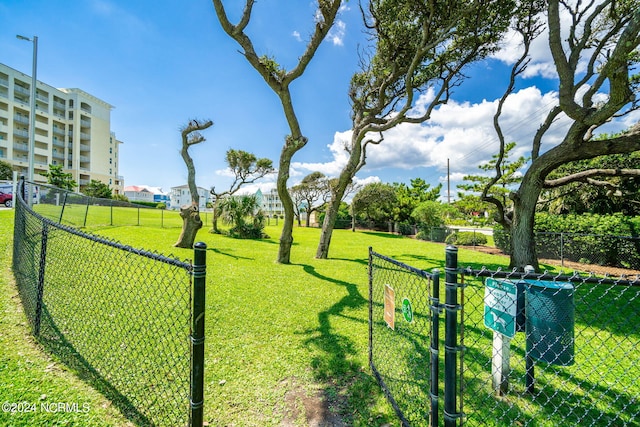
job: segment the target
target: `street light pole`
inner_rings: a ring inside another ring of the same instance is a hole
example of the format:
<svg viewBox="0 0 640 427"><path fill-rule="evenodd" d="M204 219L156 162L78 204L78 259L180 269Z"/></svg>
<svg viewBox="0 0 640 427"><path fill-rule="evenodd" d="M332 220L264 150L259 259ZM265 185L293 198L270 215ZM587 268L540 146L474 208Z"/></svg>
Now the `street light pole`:
<svg viewBox="0 0 640 427"><path fill-rule="evenodd" d="M33 43L32 77L30 100L30 116L29 139L28 164L28 181L33 183L34 179L34 160L35 142L36 100L37 92L36 88L37 82L37 55L38 37L35 36L31 39L21 35L16 35L18 39L29 41ZM29 204L31 205L33 197L29 196Z"/></svg>

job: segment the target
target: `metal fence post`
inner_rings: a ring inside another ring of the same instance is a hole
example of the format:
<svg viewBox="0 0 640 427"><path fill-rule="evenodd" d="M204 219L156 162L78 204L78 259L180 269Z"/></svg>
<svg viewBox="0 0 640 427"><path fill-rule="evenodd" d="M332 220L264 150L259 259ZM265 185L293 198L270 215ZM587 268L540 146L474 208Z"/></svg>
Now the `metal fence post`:
<svg viewBox="0 0 640 427"><path fill-rule="evenodd" d="M42 224L42 236L39 263L37 290L36 304L34 324L34 335L38 336L40 331L42 308L44 285L45 275L46 259L48 235L48 224L44 221Z"/></svg>
<svg viewBox="0 0 640 427"><path fill-rule="evenodd" d="M90 199L91 198L87 197L87 201L86 206L85 215L83 227L86 227L87 220L89 207L90 203Z"/></svg>
<svg viewBox="0 0 640 427"><path fill-rule="evenodd" d="M68 192L65 191L63 194L64 194L62 207L60 212L60 216L58 222L59 224L63 224L62 223L64 212L66 205L67 196Z"/></svg>
<svg viewBox="0 0 640 427"><path fill-rule="evenodd" d="M372 255L373 250L372 247L369 247L368 274L369 298L369 336L368 349L369 365L372 366L373 362L373 253Z"/></svg>
<svg viewBox="0 0 640 427"><path fill-rule="evenodd" d="M431 312L432 319L431 332L431 344L430 348L431 360L431 381L430 388L431 408L430 426L438 426L439 422L438 404L439 396L439 323L441 307L439 298L440 288L439 283L440 273L437 268L432 271L433 276L432 281Z"/></svg>
<svg viewBox="0 0 640 427"><path fill-rule="evenodd" d="M203 427L204 382L204 366L205 318L205 294L206 272L206 253L207 245L202 242L197 242L194 246L193 287L191 341L192 346L191 375L190 422L190 427Z"/></svg>
<svg viewBox="0 0 640 427"><path fill-rule="evenodd" d="M454 246L448 245L445 250L445 334L444 381L444 423L445 427L452 427L457 425L457 419L461 417L457 412L457 353L459 350L457 343L457 313L459 309L457 298L457 276L458 272L457 263L457 256L458 248Z"/></svg>

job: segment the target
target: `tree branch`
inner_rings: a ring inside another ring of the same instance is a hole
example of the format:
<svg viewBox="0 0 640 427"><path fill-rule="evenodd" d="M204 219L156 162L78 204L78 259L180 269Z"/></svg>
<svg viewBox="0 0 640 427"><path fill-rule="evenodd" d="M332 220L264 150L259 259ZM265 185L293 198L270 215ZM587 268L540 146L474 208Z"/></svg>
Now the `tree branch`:
<svg viewBox="0 0 640 427"><path fill-rule="evenodd" d="M597 181L592 179L593 177L616 176L636 176L640 177L640 169L591 169L562 177L557 179L549 180L545 180L543 187L547 189L554 188L566 185L573 182L584 182L600 186L611 186L612 184L606 181Z"/></svg>

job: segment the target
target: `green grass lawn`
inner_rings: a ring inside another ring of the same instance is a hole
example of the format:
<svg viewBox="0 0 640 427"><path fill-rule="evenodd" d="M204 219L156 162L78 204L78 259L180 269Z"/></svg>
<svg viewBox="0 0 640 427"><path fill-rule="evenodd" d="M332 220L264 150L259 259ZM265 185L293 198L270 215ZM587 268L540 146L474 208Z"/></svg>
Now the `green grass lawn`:
<svg viewBox="0 0 640 427"><path fill-rule="evenodd" d="M77 377L64 366L45 353L32 337L13 280L11 270L13 223L13 210L1 210L0 216L0 287L0 403L9 405L0 409L0 426L123 426L132 425L106 398ZM65 404L65 412L55 410L60 403ZM70 412L66 412L66 403L70 405Z"/></svg>
<svg viewBox="0 0 640 427"><path fill-rule="evenodd" d="M362 426L396 425L398 421L368 368L368 248L421 269L440 268L444 274L444 245L424 242L383 233L341 230L335 230L329 260L314 259L319 229L295 228L291 265L276 264L280 227L270 226L265 230L272 238L260 240L237 240L207 232L209 225L204 226L197 238L207 244L207 280L205 366L205 420L212 426L234 425L245 426L309 425L320 418L343 420L347 425ZM44 421L61 420L59 425L126 425L124 420L102 396L69 373L64 367L52 362L29 335L9 269L11 253L12 211L0 211L0 248L3 258L0 274L3 349L7 349L0 360L0 383L11 385L0 389L0 401L37 401L45 393L50 399L90 402L89 414L58 414ZM91 231L130 245L190 260L194 251L173 248L180 229L155 226L119 226L115 227L90 227ZM468 394L467 408L473 408L481 419L489 420L497 403L509 411L516 405L527 406L518 395L513 402L498 402L485 390ZM508 265L508 258L460 249L460 265L486 266L492 269ZM486 348L482 347L467 363L482 372L472 372L468 386L470 391L487 383ZM467 346L482 340L484 347L487 334L481 325L467 329ZM471 319L482 304L482 293L470 289L467 294L470 304L467 314ZM9 417L17 425L38 425L45 413ZM531 417L546 415L538 409L531 409ZM551 380L540 377L553 389L558 386ZM623 345L638 345L636 337ZM522 412L514 411L514 419L521 418ZM89 416L101 420L86 422Z"/></svg>

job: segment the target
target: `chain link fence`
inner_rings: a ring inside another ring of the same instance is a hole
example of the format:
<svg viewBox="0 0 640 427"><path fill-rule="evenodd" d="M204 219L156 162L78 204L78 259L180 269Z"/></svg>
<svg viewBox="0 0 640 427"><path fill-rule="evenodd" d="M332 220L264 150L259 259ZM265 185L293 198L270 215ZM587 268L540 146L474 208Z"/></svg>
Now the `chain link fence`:
<svg viewBox="0 0 640 427"><path fill-rule="evenodd" d="M461 320L463 355L461 411L464 415L464 424L471 426L556 426L560 425L603 426L640 426L640 278L633 280L572 276L559 276L469 269L460 277L464 285Z"/></svg>
<svg viewBox="0 0 640 427"><path fill-rule="evenodd" d="M560 260L563 266L566 261L588 264L640 270L640 237L624 236L566 233L537 232L535 236L537 249L539 258Z"/></svg>
<svg viewBox="0 0 640 427"><path fill-rule="evenodd" d="M437 329L434 336L431 326L434 315L436 319L440 311L432 311L432 305L438 306L438 301L432 298L432 287L438 290L439 272L427 273L374 252L370 249L369 267L370 281L369 357L371 369L399 417L403 426L414 426L425 425L431 416L437 418L438 396L438 361L437 357L438 339ZM437 388L431 389L431 384L435 384Z"/></svg>
<svg viewBox="0 0 640 427"><path fill-rule="evenodd" d="M445 249L445 286L439 287L439 277L411 267L370 251L370 363L375 376L398 414L403 426L587 426L640 426L640 276L619 278L510 271L464 268L458 267L457 248L448 245ZM404 317L404 299L409 299L413 313L411 323Z"/></svg>
<svg viewBox="0 0 640 427"><path fill-rule="evenodd" d="M48 185L39 184L32 187L32 207L35 212L55 222L75 227L120 226L147 226L167 228L179 228L183 225L178 211L164 209L118 200L92 197ZM207 224L208 218L208 213L204 212L203 219Z"/></svg>
<svg viewBox="0 0 640 427"><path fill-rule="evenodd" d="M192 314L193 304L202 307L203 301L191 302L196 283L204 284L203 271L195 278L194 269L204 267L123 245L61 224L31 210L22 196L17 198L15 219L13 268L24 309L34 335L45 348L106 396L131 420L138 425L169 426L189 426L195 410L202 410L201 395L193 402L194 388L201 387L202 378L194 380L192 365L198 364L202 376L202 362L192 360L191 352L203 345L204 336L195 337L196 320ZM44 196L41 185L39 195Z"/></svg>

